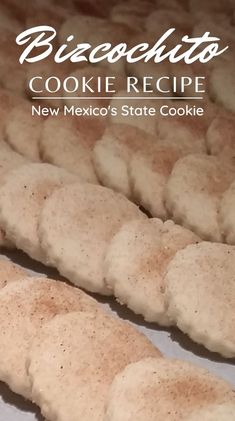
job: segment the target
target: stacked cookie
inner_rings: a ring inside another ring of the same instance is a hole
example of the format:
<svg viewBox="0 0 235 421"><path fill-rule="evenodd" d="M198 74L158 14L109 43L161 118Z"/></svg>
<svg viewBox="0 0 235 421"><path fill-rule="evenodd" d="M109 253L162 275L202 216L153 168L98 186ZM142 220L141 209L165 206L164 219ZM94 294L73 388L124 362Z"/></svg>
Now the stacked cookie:
<svg viewBox="0 0 235 421"><path fill-rule="evenodd" d="M235 401L234 392L228 384L196 366L181 361L164 359L147 338L128 323L120 320L105 312L96 301L78 289L61 282L42 277L35 277L6 260L0 260L0 307L1 311L0 354L0 380L6 382L13 391L38 404L44 416L48 419L75 421L79 416L87 420L126 420L138 415L139 419L155 419L156 415L172 420L173 413L177 420L199 420L201 415L206 420L211 420L211 413L232 421L235 413Z"/></svg>

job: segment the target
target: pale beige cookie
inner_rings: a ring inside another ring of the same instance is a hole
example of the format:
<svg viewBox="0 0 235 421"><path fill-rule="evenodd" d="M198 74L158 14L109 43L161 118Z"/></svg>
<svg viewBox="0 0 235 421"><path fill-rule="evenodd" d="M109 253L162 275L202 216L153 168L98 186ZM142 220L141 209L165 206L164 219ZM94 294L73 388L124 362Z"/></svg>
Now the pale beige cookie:
<svg viewBox="0 0 235 421"><path fill-rule="evenodd" d="M208 420L212 418L195 418L195 414L202 412L204 414L213 406L221 404L221 408L234 407L235 403L234 392L229 384L205 370L190 363L178 360L148 358L129 365L120 373L115 378L110 389L104 421L127 421L131 420L140 421L144 420L153 421L159 420L171 421ZM220 410L221 414L225 414L224 410ZM230 417L228 421L233 420Z"/></svg>
<svg viewBox="0 0 235 421"><path fill-rule="evenodd" d="M223 236L218 215L221 198L224 193L235 178L235 173L234 166L230 165L228 161L220 159L218 157L196 154L194 155L189 155L177 161L171 174L168 180L165 192L166 205L174 220L195 232L203 239L213 241L223 241Z"/></svg>
<svg viewBox="0 0 235 421"><path fill-rule="evenodd" d="M223 196L220 205L220 212L219 216L223 233L225 238L225 241L229 244L235 245L235 180L230 186Z"/></svg>
<svg viewBox="0 0 235 421"><path fill-rule="evenodd" d="M77 311L91 311L95 312L99 308L97 303L80 290L67 285L61 282L38 277L40 278L26 278L21 280L21 282L14 282L0 290L0 314L1 320L0 343L0 379L9 385L14 392L22 395L27 398L31 399L31 389L26 366L30 344L36 334L37 336L43 324L57 315Z"/></svg>
<svg viewBox="0 0 235 421"><path fill-rule="evenodd" d="M64 187L55 191L45 203L41 214L39 228L39 234L44 252L46 253L49 263L56 266L60 273L69 279L72 283L92 292L97 292L103 294L111 294L110 290L106 287L104 280L104 270L103 265L107 249L112 238L124 223L134 219L144 219L146 216L140 211L138 207L129 201L123 196L112 191L104 187L87 184L72 184Z"/></svg>
<svg viewBox="0 0 235 421"><path fill-rule="evenodd" d="M82 180L96 184L98 184L97 178L92 160L92 152L97 140L101 138L105 128L105 124L104 120L92 118L66 116L62 114L55 118L49 117L44 124L40 145L41 154L44 161L45 161L63 168L79 176Z"/></svg>
<svg viewBox="0 0 235 421"><path fill-rule="evenodd" d="M1 257L0 262L0 289L4 288L4 287L12 282L14 282L22 279L29 276L29 271L15 264L9 260Z"/></svg>
<svg viewBox="0 0 235 421"><path fill-rule="evenodd" d="M127 124L113 124L108 126L102 137L95 146L93 156L93 160L98 177L102 183L104 185L122 193L128 197L132 197L132 191L129 174L129 164L131 159L135 152L148 150L152 145L156 143L157 138L148 134L142 130Z"/></svg>
<svg viewBox="0 0 235 421"><path fill-rule="evenodd" d="M162 325L170 325L172 321L168 318L167 311L167 305L164 292L165 288L164 281L164 275L167 269L168 264L177 251L184 248L189 244L201 241L196 235L185 229L179 226L175 225L173 221L168 221L164 223L159 219L150 219L145 221L133 221L124 225L112 240L105 259L105 280L119 302L126 305L137 314L143 315L146 321L152 322L156 322Z"/></svg>
<svg viewBox="0 0 235 421"><path fill-rule="evenodd" d="M133 194L135 201L149 211L152 216L165 219L169 216L165 205L164 195L165 187L174 165L184 154L181 148L162 142L161 141L148 150L135 153L131 161L129 173Z"/></svg>
<svg viewBox="0 0 235 421"><path fill-rule="evenodd" d="M226 66L223 64L214 68L211 75L210 86L210 94L212 99L217 103L224 107L225 109L234 113L235 111L235 68L234 63L227 63Z"/></svg>
<svg viewBox="0 0 235 421"><path fill-rule="evenodd" d="M51 322L46 324L35 339L29 354L29 374L32 386L32 395L33 399L41 409L43 415L49 419L55 419L59 421L76 421L81 418L85 421L103 421L105 406L110 386L116 374L123 370L126 365L146 357L159 357L160 353L147 338L128 323L104 314L92 314L84 312L55 317Z"/></svg>
<svg viewBox="0 0 235 421"><path fill-rule="evenodd" d="M220 112L217 116L212 122L208 129L206 137L207 144L209 152L213 155L222 155L230 157L235 155L235 116L233 113L225 112Z"/></svg>
<svg viewBox="0 0 235 421"><path fill-rule="evenodd" d="M40 244L37 231L38 225L38 219L44 203L48 196L57 188L67 183L72 183L78 180L77 177L60 168L47 164L41 164L33 163L21 167L8 173L5 177L4 184L0 191L0 221L1 225L5 231L8 239L20 249L24 251L31 257L42 262L46 262L45 256Z"/></svg>
<svg viewBox="0 0 235 421"><path fill-rule="evenodd" d="M30 160L35 162L40 161L39 145L39 141L42 133L43 122L43 118L37 115L32 115L32 104L26 103L27 104L15 106L9 114L6 122L5 133L7 141L14 150L24 156Z"/></svg>
<svg viewBox="0 0 235 421"><path fill-rule="evenodd" d="M169 315L183 332L188 334L194 341L203 345L211 351L219 353L225 357L230 358L235 357L235 335L234 331L235 313L235 284L234 269L235 247L216 243L203 242L196 245L190 245L183 250L179 251L171 261L165 279L166 289L166 293L169 305L168 310Z"/></svg>

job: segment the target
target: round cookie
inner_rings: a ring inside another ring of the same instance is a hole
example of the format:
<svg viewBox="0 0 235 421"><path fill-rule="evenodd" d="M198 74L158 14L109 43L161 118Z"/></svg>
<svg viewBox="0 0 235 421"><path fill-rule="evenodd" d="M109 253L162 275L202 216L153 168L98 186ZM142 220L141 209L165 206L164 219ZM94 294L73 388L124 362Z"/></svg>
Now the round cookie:
<svg viewBox="0 0 235 421"><path fill-rule="evenodd" d="M48 419L60 421L64 420L73 421L80 419L85 420L103 421L105 406L110 386L116 374L123 370L123 368L131 362L135 362L145 357L159 357L160 353L146 337L129 324L111 316L99 313L95 314L85 312L71 314L57 317L45 325L33 342L29 355L29 362L28 369L32 387L32 395L33 399L41 409L43 415Z"/></svg>
<svg viewBox="0 0 235 421"><path fill-rule="evenodd" d="M98 304L94 300L78 289L72 287L58 281L53 281L46 278L29 277L21 280L21 282L13 282L0 291L0 308L1 320L0 343L0 379L8 384L11 390L29 399L31 398L31 391L30 382L27 373L28 352L33 338L38 335L40 330L44 324L58 314L65 314L69 312L80 311L86 311L97 312Z"/></svg>
<svg viewBox="0 0 235 421"><path fill-rule="evenodd" d="M10 113L6 122L5 135L6 133L6 140L15 151L29 159L31 161L40 161L39 146L39 142L42 132L43 122L43 118L39 116L32 116L32 110L31 112L32 105L29 103L25 103L27 104L15 106Z"/></svg>
<svg viewBox="0 0 235 421"><path fill-rule="evenodd" d="M18 248L24 251L33 259L46 263L46 259L40 244L37 231L38 227L38 219L43 205L48 196L57 188L67 183L73 183L79 179L75 176L60 168L48 164L32 163L23 166L5 175L4 184L1 188L0 193L0 222L2 227L6 233L7 238Z"/></svg>
<svg viewBox="0 0 235 421"><path fill-rule="evenodd" d="M137 314L142 314L147 322L156 322L162 325L170 325L171 321L167 314L167 302L165 298L165 292L164 276L170 261L178 250L185 248L189 244L196 243L201 240L194 234L182 227L175 225L173 221L168 221L164 223L158 219L149 219L144 221L140 220L136 221L132 221L124 225L112 240L108 249L105 261L105 279L107 284L111 289L119 302L126 305Z"/></svg>
<svg viewBox="0 0 235 421"><path fill-rule="evenodd" d="M98 182L92 161L92 152L97 140L101 137L105 128L105 124L103 121L96 118L88 119L84 117L76 118L71 117L61 114L55 118L50 116L45 123L40 143L41 152L43 160L63 168L79 176L82 180L96 184L98 184Z"/></svg>
<svg viewBox="0 0 235 421"><path fill-rule="evenodd" d="M131 420L140 421L144 420L153 421L159 420L172 421L190 421L193 414L192 420L198 421L203 420L207 420L207 418L195 418L195 414L208 411L212 405L217 405L232 406L234 409L235 401L234 392L229 384L205 370L187 362L176 360L148 358L129 365L120 373L115 378L110 389L106 413L103 421L127 421ZM225 413L222 409L221 414Z"/></svg>
<svg viewBox="0 0 235 421"><path fill-rule="evenodd" d="M15 264L9 260L1 257L0 262L0 290L12 282L14 282L22 279L29 276L29 271Z"/></svg>
<svg viewBox="0 0 235 421"><path fill-rule="evenodd" d="M130 163L129 175L133 193L134 200L147 210L151 215L165 220L169 216L165 204L164 193L167 182L175 163L184 155L180 147L168 145L166 142L159 142L147 150L141 152L137 152L133 157Z"/></svg>
<svg viewBox="0 0 235 421"><path fill-rule="evenodd" d="M98 176L103 185L121 193L128 197L132 197L132 188L129 175L129 164L133 155L138 151L144 151L149 149L157 140L155 137L148 134L142 130L127 124L113 124L108 126L102 137L95 146L93 156L94 165Z"/></svg>
<svg viewBox="0 0 235 421"><path fill-rule="evenodd" d="M235 168L226 161L213 156L196 154L194 155L189 155L178 160L168 180L165 192L166 205L174 220L198 234L202 239L221 242L223 240L223 236L218 215L220 203L223 194L235 178Z"/></svg>
<svg viewBox="0 0 235 421"><path fill-rule="evenodd" d="M235 310L235 282L234 269L235 247L223 244L203 242L196 245L190 245L183 250L177 252L169 264L167 273L165 279L166 291L166 295L168 303L168 314L181 330L190 336L194 341L203 345L211 351L219 353L225 357L230 358L235 357L235 336L234 332Z"/></svg>
<svg viewBox="0 0 235 421"><path fill-rule="evenodd" d="M233 245L235 245L235 180L230 186L226 192L224 194L220 204L220 210L219 217L221 225L222 230L225 238L226 243Z"/></svg>
<svg viewBox="0 0 235 421"><path fill-rule="evenodd" d="M97 292L103 294L111 294L110 290L106 287L104 280L104 270L103 265L107 249L112 238L124 223L134 219L143 219L147 217L139 210L140 209L123 196L112 191L104 187L87 184L72 184L57 190L46 200L40 217L39 232L42 247L47 256L48 260L51 264L56 266L60 273L76 285L92 292Z"/></svg>

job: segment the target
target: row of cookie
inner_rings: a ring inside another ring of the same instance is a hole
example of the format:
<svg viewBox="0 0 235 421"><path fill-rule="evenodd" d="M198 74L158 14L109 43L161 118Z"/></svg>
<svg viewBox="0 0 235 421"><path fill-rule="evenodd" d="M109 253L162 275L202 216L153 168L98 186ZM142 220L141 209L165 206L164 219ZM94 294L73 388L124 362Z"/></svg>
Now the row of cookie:
<svg viewBox="0 0 235 421"><path fill-rule="evenodd" d="M0 310L1 314L0 347L0 379L8 384L13 391L35 402L47 419L62 421L74 421L81 417L85 420L110 421L127 420L138 416L140 420L160 417L170 421L174 413L175 420L196 421L202 419L206 421L221 419L233 420L235 412L234 392L229 384L206 371L186 362L159 358L161 354L145 337L129 324L106 314L94 300L81 291L58 281L43 278L27 277L27 272L6 260L0 260L0 267ZM179 389L179 383L185 385Z"/></svg>
<svg viewBox="0 0 235 421"><path fill-rule="evenodd" d="M160 139L156 136L147 135L144 131L129 125L109 125L105 131L105 120L75 118L61 115L56 118L50 117L45 121L39 117L31 120L28 103L25 107L13 107L5 127L6 139L17 151L37 161L40 149L44 160L61 167L89 182L98 183L98 179L104 185L122 193L147 209L152 216L163 218L172 217L177 222L193 230L204 239L214 241L224 241L235 244L234 197L234 187L232 183L235 178L234 166L231 158L234 151L234 117L229 114L220 114L213 119L206 134L203 122L195 127L189 119L159 119L156 124ZM205 142L211 151L220 156L196 155L186 155L196 152L206 152ZM6 147L2 142L4 153L2 157L2 173L6 162ZM203 206L205 210L203 219L198 211ZM224 141L224 132L226 132L226 141ZM25 162L20 158L19 163Z"/></svg>
<svg viewBox="0 0 235 421"><path fill-rule="evenodd" d="M144 207L153 216L165 219L169 217L200 235L204 239L214 241L225 241L231 244L235 244L234 196L234 188L235 172L232 158L234 154L234 118L219 116L213 120L206 135L207 143L218 156L212 156L201 153L204 147L203 130L199 139L199 131L188 121L168 120L158 124L165 132L165 140L155 142L149 137L133 129L127 131L127 126L117 126L109 127L100 141L95 144L93 159L98 177L104 185L122 193ZM224 139L224 132L223 123L227 124L227 135ZM190 137L190 132L196 137ZM199 212L203 208L203 215Z"/></svg>
<svg viewBox="0 0 235 421"><path fill-rule="evenodd" d="M89 184L76 182L76 177L48 164L28 164L8 174L0 191L0 223L10 241L33 258L57 268L61 274L76 285L89 291L107 295L114 294L117 299L136 313L143 315L146 320L164 325L176 325L195 341L201 343L210 350L229 358L235 357L235 340L231 324L225 321L234 319L235 289L233 271L234 247L215 243L204 243L192 246L202 241L190 231L169 221L165 223L157 219L149 219L133 204L124 197L106 188Z"/></svg>
<svg viewBox="0 0 235 421"><path fill-rule="evenodd" d="M41 158L60 166L59 162L53 162L53 154L57 155L57 161L63 151L67 150L76 155L75 148L77 142L77 148L93 149L97 141L101 138L107 126L106 140L130 136L129 144L134 143L133 134L129 126L133 126L153 136L157 140L163 140L188 153L201 152L207 152L214 155L220 154L229 155L234 152L234 136L235 118L233 113L227 112L213 104L205 103L205 117L182 116L156 117L133 115L127 117L121 116L121 108L125 101L111 101L111 106L117 108L117 116L101 117L97 118L92 115L78 117L57 112L53 116L45 117L39 116L35 110L32 119L32 105L36 111L39 107L37 103L32 103L23 99L7 90L1 89L0 94L1 103L0 108L1 120L0 133L16 151L24 155L31 160L37 161ZM193 108L193 103L178 101L170 101L165 104L163 100L160 105L181 109L187 106ZM156 106L154 102L149 100L143 102L128 98L128 107ZM51 133L54 129L58 134L58 139L56 143ZM136 137L140 138L138 144L145 134L136 132ZM118 124L124 125L122 130L111 126ZM77 156L78 162L82 165L82 160ZM141 148L145 148L143 140ZM67 137L67 143L62 135ZM75 170L75 165L70 170ZM120 92L121 96L125 92ZM67 159L62 157L62 161Z"/></svg>

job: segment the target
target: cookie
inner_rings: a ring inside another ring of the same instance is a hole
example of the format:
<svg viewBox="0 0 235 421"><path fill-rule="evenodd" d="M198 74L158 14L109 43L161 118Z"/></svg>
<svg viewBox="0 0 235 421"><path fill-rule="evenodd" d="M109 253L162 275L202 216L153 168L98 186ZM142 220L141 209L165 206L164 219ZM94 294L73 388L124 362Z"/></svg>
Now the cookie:
<svg viewBox="0 0 235 421"><path fill-rule="evenodd" d="M226 160L219 159L218 157L196 154L184 157L177 161L169 178L166 186L165 193L166 204L169 211L175 221L190 229L200 236L202 239L221 242L223 239L223 235L218 217L218 213L221 199L223 194L235 178L235 173L234 166L230 165Z"/></svg>
<svg viewBox="0 0 235 421"><path fill-rule="evenodd" d="M62 421L62 420L73 421L80 419L84 421L93 420L103 420L106 400L110 386L115 375L131 362L135 362L147 356L159 357L160 353L146 337L129 324L105 314L92 314L85 312L71 314L57 317L45 325L33 342L29 355L28 369L32 387L32 395L33 399L41 409L43 415L48 419Z"/></svg>
<svg viewBox="0 0 235 421"><path fill-rule="evenodd" d="M107 253L105 261L105 279L119 302L126 305L137 314L142 314L147 322L156 322L162 325L170 325L171 321L167 314L167 305L164 292L165 288L164 281L164 276L170 261L178 250L185 248L189 244L201 241L196 235L170 221L164 223L159 219L150 219L144 221L140 220L136 221L132 221L124 225L112 240Z"/></svg>
<svg viewBox="0 0 235 421"><path fill-rule="evenodd" d="M79 176L82 180L96 184L98 183L92 160L92 152L97 140L102 136L105 126L104 120L92 119L88 119L83 117L75 118L61 114L55 118L50 116L45 123L40 143L41 154L44 161L45 161L63 168L74 174Z"/></svg>
<svg viewBox="0 0 235 421"><path fill-rule="evenodd" d="M14 282L8 285L0 291L0 308L1 320L0 343L0 379L9 385L12 391L21 395L31 400L31 389L26 366L30 344L34 337L38 335L43 324L57 315L77 311L90 311L96 312L99 307L93 299L89 297L81 291L58 281L54 281L44 278L23 278L20 282Z"/></svg>
<svg viewBox="0 0 235 421"><path fill-rule="evenodd" d="M10 113L6 122L5 132L7 141L14 150L27 158L31 161L40 161L39 145L39 141L42 133L43 122L43 118L39 116L32 116L32 105L29 103L25 103L27 104L15 106Z"/></svg>
<svg viewBox="0 0 235 421"><path fill-rule="evenodd" d="M142 130L127 124L113 124L108 126L100 140L96 143L93 154L93 160L98 177L102 184L119 192L130 198L132 197L132 189L129 174L129 164L133 155L138 151L144 151L149 149L158 140L153 136L149 135Z"/></svg>
<svg viewBox="0 0 235 421"><path fill-rule="evenodd" d="M1 257L0 262L0 290L12 282L14 282L22 279L29 276L29 271L15 264L9 260Z"/></svg>
<svg viewBox="0 0 235 421"><path fill-rule="evenodd" d="M111 294L110 290L106 286L104 280L104 272L103 268L104 260L108 246L112 238L124 223L134 219L143 219L147 217L139 210L140 209L123 196L112 191L104 187L87 184L74 184L57 190L45 201L40 218L39 229L39 234L44 252L47 254L48 261L58 269L60 273L76 285L92 292L97 292L103 294Z"/></svg>
<svg viewBox="0 0 235 421"><path fill-rule="evenodd" d="M151 215L165 220L169 216L165 204L164 193L167 181L175 164L184 154L181 148L162 142L158 142L157 144L145 151L135 153L130 163L129 175L133 193L134 200L148 211Z"/></svg>
<svg viewBox="0 0 235 421"><path fill-rule="evenodd" d="M188 335L196 342L203 345L212 352L216 352L227 358L235 357L235 337L234 333L235 307L235 284L234 269L235 247L223 244L203 242L196 245L190 245L183 250L177 252L169 264L167 273L165 278L166 292L168 303L168 314L181 330Z"/></svg>
<svg viewBox="0 0 235 421"><path fill-rule="evenodd" d="M232 406L234 414L235 399L234 392L229 384L205 370L190 363L178 360L148 358L129 365L120 373L115 378L110 389L106 413L104 421L127 421L132 420L141 421L145 419L149 421L160 420L173 421L206 420L209 418L199 417L200 411L204 414L213 406L217 405L226 408ZM226 414L222 408L221 414ZM198 417L194 418L197 413Z"/></svg>
<svg viewBox="0 0 235 421"><path fill-rule="evenodd" d="M235 211L235 180L230 186L226 192L224 194L220 204L220 208L219 217L221 225L222 231L223 232L226 243L233 245L235 245L235 217L234 219Z"/></svg>
<svg viewBox="0 0 235 421"><path fill-rule="evenodd" d="M46 259L40 244L37 231L38 223L38 219L43 205L48 196L57 188L67 183L71 183L77 181L77 177L60 168L55 167L49 164L32 163L21 167L8 173L5 177L4 184L0 190L0 223L5 232L7 237L16 247L25 252L33 259L46 263Z"/></svg>

